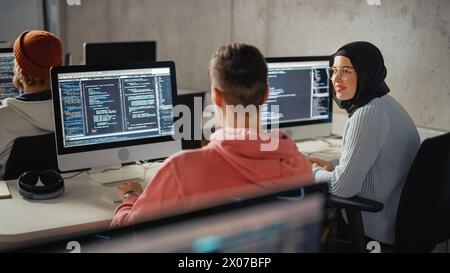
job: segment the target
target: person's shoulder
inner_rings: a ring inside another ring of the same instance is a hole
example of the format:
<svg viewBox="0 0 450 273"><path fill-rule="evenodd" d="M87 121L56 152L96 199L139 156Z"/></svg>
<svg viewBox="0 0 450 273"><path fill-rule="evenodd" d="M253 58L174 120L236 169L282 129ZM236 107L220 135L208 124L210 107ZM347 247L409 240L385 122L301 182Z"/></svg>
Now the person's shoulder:
<svg viewBox="0 0 450 273"><path fill-rule="evenodd" d="M6 98L1 101L3 103L0 105L0 109L8 109L10 105L12 102L15 103L13 102L18 100L14 98Z"/></svg>
<svg viewBox="0 0 450 273"><path fill-rule="evenodd" d="M373 119L382 117L386 111L387 106L388 108L387 100L390 100L384 96L383 97L374 99L365 105L357 109L352 116L354 120L355 119Z"/></svg>
<svg viewBox="0 0 450 273"><path fill-rule="evenodd" d="M2 101L2 105L0 105L0 116L2 117L6 117L7 113L10 113L15 112L10 106L12 101L16 100L12 98L7 98Z"/></svg>
<svg viewBox="0 0 450 273"><path fill-rule="evenodd" d="M386 103L384 97L373 99L372 101L356 110L352 116L349 120L349 124L355 127L361 128L364 130L374 131L379 130L383 130L389 123L389 107Z"/></svg>
<svg viewBox="0 0 450 273"><path fill-rule="evenodd" d="M174 154L168 158L166 164L171 165L181 165L179 164L185 165L188 163L194 163L199 160L209 157L212 152L212 150L207 147L203 147L203 148L192 149L188 150L183 150L178 152Z"/></svg>

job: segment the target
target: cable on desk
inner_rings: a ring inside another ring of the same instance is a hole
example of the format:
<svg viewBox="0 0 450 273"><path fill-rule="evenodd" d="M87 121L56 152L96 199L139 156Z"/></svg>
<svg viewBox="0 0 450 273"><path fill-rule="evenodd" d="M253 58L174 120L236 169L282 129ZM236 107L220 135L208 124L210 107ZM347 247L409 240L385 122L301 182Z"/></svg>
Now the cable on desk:
<svg viewBox="0 0 450 273"><path fill-rule="evenodd" d="M123 167L118 167L120 168L108 168L100 171L100 173L104 173L110 171L117 170L119 170Z"/></svg>
<svg viewBox="0 0 450 273"><path fill-rule="evenodd" d="M71 176L67 177L62 177L65 179L70 179L79 175L83 173L85 171L79 171L79 172Z"/></svg>

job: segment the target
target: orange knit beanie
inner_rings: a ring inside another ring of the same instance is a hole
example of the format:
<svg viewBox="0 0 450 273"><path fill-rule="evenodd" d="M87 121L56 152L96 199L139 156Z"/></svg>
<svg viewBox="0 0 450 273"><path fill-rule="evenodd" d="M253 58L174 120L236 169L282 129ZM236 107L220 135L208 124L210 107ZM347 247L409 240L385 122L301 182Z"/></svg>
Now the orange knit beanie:
<svg viewBox="0 0 450 273"><path fill-rule="evenodd" d="M28 74L42 79L48 79L50 75L49 69L53 66L60 66L62 63L62 46L58 37L47 31L36 30L34 31L25 31L17 38L14 44L14 52L17 63L22 70Z"/></svg>

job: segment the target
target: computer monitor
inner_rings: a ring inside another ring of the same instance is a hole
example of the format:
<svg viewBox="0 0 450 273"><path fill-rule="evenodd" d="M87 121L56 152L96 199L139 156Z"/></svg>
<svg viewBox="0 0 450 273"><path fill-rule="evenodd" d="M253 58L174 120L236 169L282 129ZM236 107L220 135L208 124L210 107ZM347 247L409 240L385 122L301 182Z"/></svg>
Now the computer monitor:
<svg viewBox="0 0 450 273"><path fill-rule="evenodd" d="M322 228L322 222L324 218L324 199L322 195L315 194L300 200L275 200L250 206L235 207L229 211L218 211L213 215L204 218L194 219L155 230L150 232L137 233L137 243L133 245L123 244L121 249L116 247L116 251L127 252L148 252L207 253L319 253L321 249L320 239Z"/></svg>
<svg viewBox="0 0 450 273"><path fill-rule="evenodd" d="M120 42L98 43L84 43L84 60L86 65L105 65L124 64L142 62L152 62L156 61L156 41L139 41L135 42Z"/></svg>
<svg viewBox="0 0 450 273"><path fill-rule="evenodd" d="M51 68L52 90L54 112L58 167L61 171L65 171L94 168L107 168L134 161L165 158L181 150L181 140L174 140L174 123L173 106L176 102L176 87L175 64L171 62L153 62L155 63L106 66L75 66L55 67Z"/></svg>
<svg viewBox="0 0 450 273"><path fill-rule="evenodd" d="M14 66L15 57L12 48L0 48L0 106L2 100L6 98L13 97L20 95L21 91L15 87L13 82Z"/></svg>
<svg viewBox="0 0 450 273"><path fill-rule="evenodd" d="M326 69L329 65L329 56L317 56L313 57L293 57L267 58L269 90L269 97L267 102L262 109L262 125L274 124L278 120L278 125L296 140L330 136L332 129L332 98L331 83L327 77ZM279 114L273 113L272 105L279 105Z"/></svg>

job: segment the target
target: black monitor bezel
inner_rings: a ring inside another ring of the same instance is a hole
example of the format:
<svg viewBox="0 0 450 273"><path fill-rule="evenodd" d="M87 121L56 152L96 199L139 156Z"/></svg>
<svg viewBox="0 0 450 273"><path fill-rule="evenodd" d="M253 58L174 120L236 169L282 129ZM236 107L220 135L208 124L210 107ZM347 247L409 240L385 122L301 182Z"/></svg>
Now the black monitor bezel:
<svg viewBox="0 0 450 273"><path fill-rule="evenodd" d="M8 48L10 47L6 48L0 48L0 53L14 53L13 50L13 48Z"/></svg>
<svg viewBox="0 0 450 273"><path fill-rule="evenodd" d="M146 44L151 47L154 51L154 60L146 60L142 61L143 63L148 62L153 62L157 61L157 45L156 41L128 41L124 42L87 42L83 44L84 62L85 65L100 65L98 64L89 64L88 61L90 54L90 50L93 50L97 47L112 46L116 45L125 46L136 46L137 44L141 45L145 45ZM133 62L136 63L142 63L140 62Z"/></svg>
<svg viewBox="0 0 450 273"><path fill-rule="evenodd" d="M333 95L332 97L333 88L331 80L329 80L330 91L329 94L329 110L330 114L328 119L309 120L304 121L286 122L279 122L278 126L281 128L293 127L305 125L312 125L317 124L332 123L333 105ZM281 63L300 62L323 61L329 61L331 56L322 55L324 56L312 56L290 57L269 57L265 58L267 64L272 63Z"/></svg>
<svg viewBox="0 0 450 273"><path fill-rule="evenodd" d="M122 70L133 69L138 69L169 68L171 76L172 98L172 102L173 106L177 105L177 93L176 76L175 63L172 61L163 61L159 62L151 62L135 64L119 65L84 66L66 66L52 67L50 71L51 75L51 89L53 105L55 128L55 133L57 150L57 154L61 155L110 149L128 146L132 146L156 143L161 142L169 142L174 140L173 136L167 136L151 137L139 139L105 143L99 144L93 144L70 147L64 147L63 140L63 133L61 113L62 110L60 102L58 78L58 74L63 73L75 73L82 72L105 71ZM174 116L174 122L177 120Z"/></svg>

